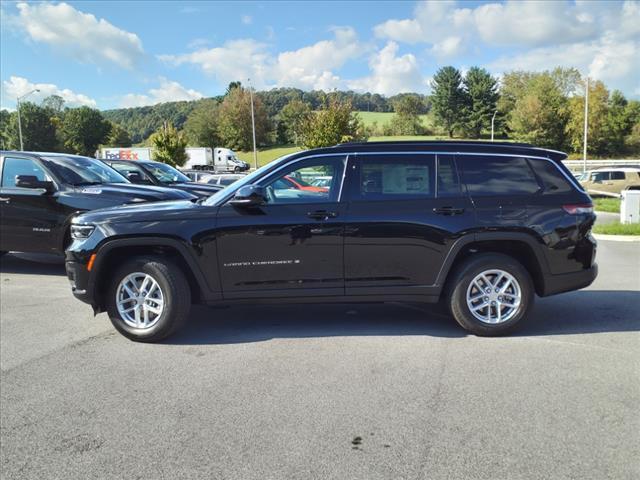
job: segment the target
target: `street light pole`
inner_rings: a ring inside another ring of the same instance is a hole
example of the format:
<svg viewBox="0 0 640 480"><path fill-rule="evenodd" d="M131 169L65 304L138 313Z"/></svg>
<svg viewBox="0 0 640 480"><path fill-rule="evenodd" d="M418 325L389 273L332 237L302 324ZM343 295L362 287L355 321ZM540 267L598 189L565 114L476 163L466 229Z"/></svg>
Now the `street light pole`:
<svg viewBox="0 0 640 480"><path fill-rule="evenodd" d="M35 89L21 96L16 97L17 103L16 107L17 109L18 123L19 135L20 151L24 151L21 123L20 107L20 103L21 99L23 99L32 94L40 91L39 89Z"/></svg>
<svg viewBox="0 0 640 480"><path fill-rule="evenodd" d="M495 110L491 120L491 142L495 141L494 140L494 123L497 112L497 110Z"/></svg>
<svg viewBox="0 0 640 480"><path fill-rule="evenodd" d="M258 169L258 163L256 145L256 135L255 124L254 107L252 89L250 79L248 79L250 95L251 109L252 130L253 140L253 149L254 163L255 169Z"/></svg>
<svg viewBox="0 0 640 480"><path fill-rule="evenodd" d="M589 79L587 75L586 81L584 118L584 135L583 139L584 143L583 148L583 174L587 169L587 157L588 123L588 109L589 87Z"/></svg>

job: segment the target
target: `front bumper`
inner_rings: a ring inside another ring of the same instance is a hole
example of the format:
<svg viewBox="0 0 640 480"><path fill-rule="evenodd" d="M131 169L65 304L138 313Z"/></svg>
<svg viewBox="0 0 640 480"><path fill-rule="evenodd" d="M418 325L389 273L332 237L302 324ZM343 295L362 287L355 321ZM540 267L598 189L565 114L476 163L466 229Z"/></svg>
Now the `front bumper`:
<svg viewBox="0 0 640 480"><path fill-rule="evenodd" d="M546 275L544 279L544 290L541 296L547 296L588 287L596 279L598 272L598 267L595 262L591 267L577 272L553 275Z"/></svg>
<svg viewBox="0 0 640 480"><path fill-rule="evenodd" d="M89 287L91 284L90 280L91 272L88 271L86 263L82 263L75 260L69 260L69 255L67 255L67 259L65 262L65 266L69 282L74 296L78 299L95 307L95 302L93 296L93 289Z"/></svg>

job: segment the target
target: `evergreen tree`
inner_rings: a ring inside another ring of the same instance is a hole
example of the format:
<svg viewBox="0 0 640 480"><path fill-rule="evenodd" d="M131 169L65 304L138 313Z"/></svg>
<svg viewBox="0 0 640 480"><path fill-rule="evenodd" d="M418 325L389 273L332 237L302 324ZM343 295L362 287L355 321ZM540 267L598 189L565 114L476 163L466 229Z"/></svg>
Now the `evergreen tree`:
<svg viewBox="0 0 640 480"><path fill-rule="evenodd" d="M472 67L465 76L464 81L464 89L466 94L465 125L465 130L470 138L480 138L483 130L488 130L491 126L491 120L497 108L497 102L499 97L497 81L484 69L477 67Z"/></svg>
<svg viewBox="0 0 640 480"><path fill-rule="evenodd" d="M464 117L465 95L462 85L462 77L459 71L451 65L440 69L434 76L432 83L432 94L431 99L435 120L438 125L445 129L449 137L453 137L454 131L461 126Z"/></svg>

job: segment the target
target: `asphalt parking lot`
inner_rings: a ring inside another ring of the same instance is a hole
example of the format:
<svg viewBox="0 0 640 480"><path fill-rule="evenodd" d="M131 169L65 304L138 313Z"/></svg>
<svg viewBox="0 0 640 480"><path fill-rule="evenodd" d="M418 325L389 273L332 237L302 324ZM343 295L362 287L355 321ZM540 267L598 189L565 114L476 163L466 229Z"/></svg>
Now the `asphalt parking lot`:
<svg viewBox="0 0 640 480"><path fill-rule="evenodd" d="M177 336L157 345L136 344L115 333L104 313L93 319L90 308L72 298L62 265L49 258L15 255L3 257L0 270L1 476L7 479L78 478L168 479L181 478L236 479L529 479L533 478L628 479L640 477L640 243L599 242L600 276L589 289L539 300L529 321L516 335L505 338L470 337L435 309L406 305L277 306L222 309L194 308L189 326Z"/></svg>

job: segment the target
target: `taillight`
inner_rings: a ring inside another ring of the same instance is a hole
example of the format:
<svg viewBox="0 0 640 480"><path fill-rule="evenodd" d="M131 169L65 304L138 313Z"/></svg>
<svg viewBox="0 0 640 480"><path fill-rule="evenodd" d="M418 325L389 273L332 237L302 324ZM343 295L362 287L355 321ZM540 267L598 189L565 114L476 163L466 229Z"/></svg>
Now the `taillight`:
<svg viewBox="0 0 640 480"><path fill-rule="evenodd" d="M565 212L572 215L593 213L594 211L593 205L590 203L583 204L573 204L563 205L562 207Z"/></svg>

